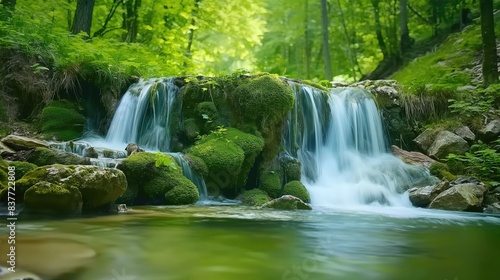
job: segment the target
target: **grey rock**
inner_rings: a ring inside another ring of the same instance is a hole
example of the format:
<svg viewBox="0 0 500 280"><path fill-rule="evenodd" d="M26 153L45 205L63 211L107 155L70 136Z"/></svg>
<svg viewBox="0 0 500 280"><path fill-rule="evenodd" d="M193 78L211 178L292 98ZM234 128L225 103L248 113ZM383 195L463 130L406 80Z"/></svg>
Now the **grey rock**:
<svg viewBox="0 0 500 280"><path fill-rule="evenodd" d="M469 150L469 145L464 139L453 133L448 131L441 131L437 136L431 147L429 148L428 153L431 157L438 159L444 159L447 155L452 153L457 154L462 154Z"/></svg>
<svg viewBox="0 0 500 280"><path fill-rule="evenodd" d="M414 188L409 190L409 198L413 205L417 207L426 207L441 193L451 187L448 181L442 181L437 184L432 186L428 186L419 188Z"/></svg>
<svg viewBox="0 0 500 280"><path fill-rule="evenodd" d="M481 211L481 207L483 200L484 194L486 191L486 187L483 185L478 185L469 183L465 184L456 185L448 189L440 194L430 203L429 208L436 209L459 211Z"/></svg>
<svg viewBox="0 0 500 280"><path fill-rule="evenodd" d="M485 213L498 214L500 213L500 203L497 202L486 206L484 210Z"/></svg>
<svg viewBox="0 0 500 280"><path fill-rule="evenodd" d="M437 161L419 152L412 152L406 151L392 144L391 148L394 154L403 161L408 164L430 168L430 166Z"/></svg>
<svg viewBox="0 0 500 280"><path fill-rule="evenodd" d="M484 128L482 128L479 132L481 139L485 140L486 141L491 141L497 139L500 135L500 119L495 119L487 124Z"/></svg>
<svg viewBox="0 0 500 280"><path fill-rule="evenodd" d="M49 145L45 141L26 137L15 135L8 135L1 140L3 143L12 149L16 151L25 150L32 149L30 148L42 147L47 148Z"/></svg>
<svg viewBox="0 0 500 280"><path fill-rule="evenodd" d="M454 133L459 136L465 140L470 143L476 139L476 135L472 132L468 126L463 126L454 130Z"/></svg>
<svg viewBox="0 0 500 280"><path fill-rule="evenodd" d="M0 143L0 155L4 156L7 155L11 155L15 154L15 151L5 145L1 142Z"/></svg>
<svg viewBox="0 0 500 280"><path fill-rule="evenodd" d="M98 158L98 152L94 149L96 148L90 147L85 150L84 155L85 157L94 158Z"/></svg>
<svg viewBox="0 0 500 280"><path fill-rule="evenodd" d="M470 85L466 85L464 86L459 87L458 86L457 91L462 92L473 91L477 90L477 87Z"/></svg>
<svg viewBox="0 0 500 280"><path fill-rule="evenodd" d="M436 137L442 130L440 129L427 129L419 135L413 140L418 146L423 151L427 152L427 150L431 147L434 142Z"/></svg>
<svg viewBox="0 0 500 280"><path fill-rule="evenodd" d="M308 204L304 202L300 199L291 195L284 195L280 197L268 202L261 206L261 208L269 208L281 210L312 210L312 207Z"/></svg>

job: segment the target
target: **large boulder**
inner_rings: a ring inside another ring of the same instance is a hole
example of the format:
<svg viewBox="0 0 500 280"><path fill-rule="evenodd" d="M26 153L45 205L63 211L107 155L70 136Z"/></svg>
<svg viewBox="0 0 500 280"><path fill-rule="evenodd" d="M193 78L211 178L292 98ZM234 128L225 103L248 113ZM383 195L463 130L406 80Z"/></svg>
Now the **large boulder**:
<svg viewBox="0 0 500 280"><path fill-rule="evenodd" d="M20 199L26 198L41 197L41 195L63 195L66 197L77 197L72 187L76 187L81 194L83 202L82 209L85 211L92 211L97 210L113 202L124 193L127 187L126 177L120 170L95 166L77 165L57 165L44 166L39 167L25 174L21 179L16 182L16 198ZM63 192L63 188L67 189L69 192ZM50 205L47 204L48 209L52 209ZM36 209L41 209L41 206L37 206ZM37 185L42 182L45 184ZM26 197L25 192L29 195ZM30 189L34 187L34 191ZM40 202L36 198L35 201ZM28 204L26 208L30 208Z"/></svg>
<svg viewBox="0 0 500 280"><path fill-rule="evenodd" d="M487 124L484 128L482 128L479 132L481 139L485 140L486 141L491 141L496 139L500 137L500 119L495 119Z"/></svg>
<svg viewBox="0 0 500 280"><path fill-rule="evenodd" d="M50 146L44 141L40 140L21 136L15 135L8 135L1 140L1 142L15 151L26 150L33 148L40 147L48 148Z"/></svg>
<svg viewBox="0 0 500 280"><path fill-rule="evenodd" d="M430 168L431 165L437 161L419 152L412 152L406 151L392 144L391 148L394 154L404 162L411 165L422 166L428 168Z"/></svg>
<svg viewBox="0 0 500 280"><path fill-rule="evenodd" d="M290 181L283 186L283 195L291 195L300 199L304 202L309 203L310 201L310 196L308 191L304 185L299 181Z"/></svg>
<svg viewBox="0 0 500 280"><path fill-rule="evenodd" d="M81 214L83 204L82 195L78 188L74 186L64 186L44 181L41 181L32 186L25 192L24 199L26 210L36 213L53 213L66 215Z"/></svg>
<svg viewBox="0 0 500 280"><path fill-rule="evenodd" d="M262 208L269 208L281 210L312 210L312 207L308 204L304 202L300 199L291 195L284 195L280 197L272 200L262 205Z"/></svg>
<svg viewBox="0 0 500 280"><path fill-rule="evenodd" d="M436 137L436 138L432 145L428 150L428 154L432 157L438 159L444 159L447 155L452 153L455 154L462 154L466 152L469 148L468 143L463 139L457 135L451 132L447 131L441 131Z"/></svg>
<svg viewBox="0 0 500 280"><path fill-rule="evenodd" d="M413 140L422 151L426 151L431 147L435 140L437 135L443 130L441 129L426 129L425 131L420 134Z"/></svg>
<svg viewBox="0 0 500 280"><path fill-rule="evenodd" d="M237 198L242 201L243 204L251 206L261 206L266 203L270 201L270 199L268 195L263 191L259 189L251 189L253 190L246 191Z"/></svg>
<svg viewBox="0 0 500 280"><path fill-rule="evenodd" d="M460 184L453 186L440 194L430 203L429 208L436 209L459 211L482 211L481 207L483 200L483 196L487 189L484 185L472 183L466 183L464 184Z"/></svg>
<svg viewBox="0 0 500 280"><path fill-rule="evenodd" d="M465 140L470 143L474 141L476 139L476 135L472 132L468 126L463 126L455 129L453 132L457 135Z"/></svg>
<svg viewBox="0 0 500 280"><path fill-rule="evenodd" d="M159 153L157 154L145 152L131 154L116 167L125 173L128 184L127 190L117 201L118 203L135 204L179 205L184 204L191 204L197 202L199 198L199 193L197 188L193 183L183 176L181 167L176 163L174 158L169 155Z"/></svg>
<svg viewBox="0 0 500 280"><path fill-rule="evenodd" d="M62 151L40 147L28 152L24 155L24 160L39 166L51 165L54 164L77 165L90 165L91 163L90 158L82 157L78 155L68 152Z"/></svg>
<svg viewBox="0 0 500 280"><path fill-rule="evenodd" d="M1 142L0 143L0 156L3 156L15 154L15 151L7 146Z"/></svg>
<svg viewBox="0 0 500 280"><path fill-rule="evenodd" d="M46 139L53 139L61 141L68 141L82 136L85 121L85 117L78 111L80 111L77 105L70 102L61 100L62 101L54 101L48 106L44 108L40 114L38 121L39 128Z"/></svg>
<svg viewBox="0 0 500 280"><path fill-rule="evenodd" d="M450 187L450 183L447 181L442 181L435 185L418 188L413 188L409 190L409 198L413 205L417 207L426 207L442 192L446 190Z"/></svg>

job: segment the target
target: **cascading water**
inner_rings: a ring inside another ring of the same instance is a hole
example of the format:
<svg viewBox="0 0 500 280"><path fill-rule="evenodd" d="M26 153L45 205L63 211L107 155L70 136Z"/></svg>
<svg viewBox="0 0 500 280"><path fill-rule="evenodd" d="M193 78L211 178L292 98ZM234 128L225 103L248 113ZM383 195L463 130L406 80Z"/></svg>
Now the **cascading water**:
<svg viewBox="0 0 500 280"><path fill-rule="evenodd" d="M335 89L328 93L306 86L291 84L295 93L295 106L289 116L285 129L283 143L287 152L301 161L303 182L310 192L312 203L316 205L329 206L369 204L383 204L395 206L410 206L411 204L403 192L409 187L432 182L431 177L426 169L408 165L388 152L388 146L384 136L383 126L375 103L368 93L358 88L345 88Z"/></svg>

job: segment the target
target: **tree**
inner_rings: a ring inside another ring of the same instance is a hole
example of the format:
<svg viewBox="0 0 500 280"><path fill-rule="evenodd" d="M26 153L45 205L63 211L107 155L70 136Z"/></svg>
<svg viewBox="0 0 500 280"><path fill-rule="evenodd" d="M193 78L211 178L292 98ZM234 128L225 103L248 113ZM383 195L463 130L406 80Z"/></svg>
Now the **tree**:
<svg viewBox="0 0 500 280"><path fill-rule="evenodd" d="M408 13L407 0L400 0L400 48L401 54L405 53L406 50L411 47L412 43L412 41L409 34L408 23Z"/></svg>
<svg viewBox="0 0 500 280"><path fill-rule="evenodd" d="M322 33L323 51L323 55L325 71L325 76L327 80L332 80L333 76L332 74L331 63L330 51L329 36L329 28L328 11L327 0L321 0L322 22Z"/></svg>
<svg viewBox="0 0 500 280"><path fill-rule="evenodd" d="M95 0L78 0L74 18L73 22L72 31L73 34L77 34L81 32L84 32L90 35L90 33L92 22L92 18Z"/></svg>
<svg viewBox="0 0 500 280"><path fill-rule="evenodd" d="M127 31L123 38L123 41L129 43L135 42L138 33L139 23L139 18L138 11L141 4L141 0L130 0L125 2L125 6L126 10L123 16L123 28Z"/></svg>
<svg viewBox="0 0 500 280"><path fill-rule="evenodd" d="M482 41L483 49L483 62L482 67L483 77L483 81L486 86L490 84L498 82L497 55L496 40L494 26L493 0L480 0L481 22Z"/></svg>

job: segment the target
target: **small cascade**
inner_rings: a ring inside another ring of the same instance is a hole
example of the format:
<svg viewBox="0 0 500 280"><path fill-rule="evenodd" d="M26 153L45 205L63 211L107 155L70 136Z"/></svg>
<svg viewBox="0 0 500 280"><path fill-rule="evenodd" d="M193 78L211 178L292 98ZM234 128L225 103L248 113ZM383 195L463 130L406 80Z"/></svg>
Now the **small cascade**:
<svg viewBox="0 0 500 280"><path fill-rule="evenodd" d="M179 122L182 104L182 96L179 94L180 90L174 83L173 77L166 79L151 79L147 81L141 80L130 87L121 100L119 106L116 111L106 137L107 142L117 145L126 145L129 143L136 143L141 147L149 150L166 152L171 151L171 146L172 132L174 128Z"/></svg>
<svg viewBox="0 0 500 280"><path fill-rule="evenodd" d="M86 141L72 141L70 142L53 142L49 144L50 147L56 149L67 152L73 153L83 157L89 157L90 161L92 165L111 168L115 168L127 155L126 151L122 150L117 150L105 148L95 147L90 143Z"/></svg>
<svg viewBox="0 0 500 280"><path fill-rule="evenodd" d="M313 88L291 83L295 93L295 106L288 118L284 133L283 144L287 153L298 158L302 164L302 180L310 192L313 204L325 206L376 204L399 206L411 206L408 198L402 193L411 186L424 185L433 181L426 169L408 165L389 153L381 119L374 101L366 91L356 88L345 88L333 89L329 94Z"/></svg>
<svg viewBox="0 0 500 280"><path fill-rule="evenodd" d="M191 181L196 185L199 191L201 201L206 200L208 200L208 194L205 182L201 176L199 175L190 167L188 162L184 158L182 153L167 153L172 156L181 167L183 171L183 175Z"/></svg>

